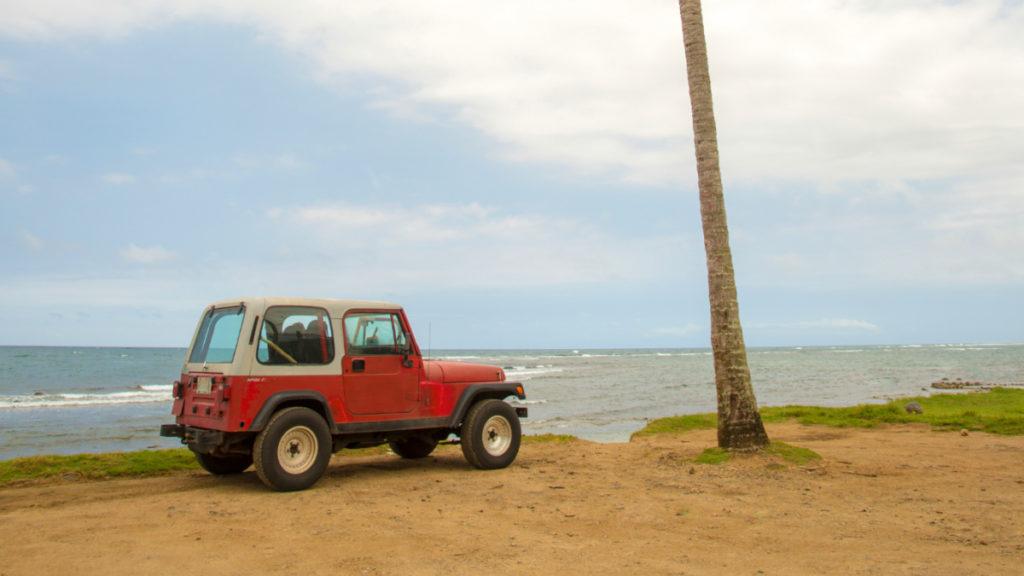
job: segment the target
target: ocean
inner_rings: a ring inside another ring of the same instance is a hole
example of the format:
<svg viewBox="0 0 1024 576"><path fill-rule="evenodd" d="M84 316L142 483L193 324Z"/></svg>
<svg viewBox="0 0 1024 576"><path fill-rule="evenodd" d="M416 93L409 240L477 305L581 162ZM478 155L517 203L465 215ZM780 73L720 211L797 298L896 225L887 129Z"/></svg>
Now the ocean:
<svg viewBox="0 0 1024 576"><path fill-rule="evenodd" d="M159 424L170 423L171 383L178 377L185 350L170 348L0 347L0 460L25 455L115 451L178 446L177 440L158 437ZM525 382L531 416L523 421L525 434L560 433L603 442L624 441L649 419L677 414L714 411L715 405L712 358L707 349L582 349L574 350L483 350L433 351L434 358L494 364L505 368L509 379ZM752 348L748 351L756 396L761 405L805 404L840 406L936 392L929 384L942 378L1017 383L1024 381L1024 345L911 345L891 346Z"/></svg>

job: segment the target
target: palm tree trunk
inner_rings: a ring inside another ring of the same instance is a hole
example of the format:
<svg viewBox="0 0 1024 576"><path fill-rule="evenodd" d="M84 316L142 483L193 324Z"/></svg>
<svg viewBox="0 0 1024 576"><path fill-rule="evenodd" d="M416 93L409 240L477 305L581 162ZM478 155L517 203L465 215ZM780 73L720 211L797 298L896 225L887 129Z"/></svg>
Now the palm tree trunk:
<svg viewBox="0 0 1024 576"><path fill-rule="evenodd" d="M679 0L680 6L693 125L703 232L707 259L711 320L711 336L718 404L718 442L720 447L731 449L752 449L768 445L768 438L759 414L752 386L740 319L724 201L707 55L700 0Z"/></svg>

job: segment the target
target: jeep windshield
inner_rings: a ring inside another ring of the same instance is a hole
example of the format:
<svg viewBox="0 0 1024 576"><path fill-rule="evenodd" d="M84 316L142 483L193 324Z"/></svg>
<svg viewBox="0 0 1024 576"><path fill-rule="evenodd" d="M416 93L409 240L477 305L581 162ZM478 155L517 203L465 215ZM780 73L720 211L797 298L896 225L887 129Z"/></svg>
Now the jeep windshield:
<svg viewBox="0 0 1024 576"><path fill-rule="evenodd" d="M239 305L230 307L218 308L211 308L204 314L189 357L188 363L232 363L244 318L244 306Z"/></svg>

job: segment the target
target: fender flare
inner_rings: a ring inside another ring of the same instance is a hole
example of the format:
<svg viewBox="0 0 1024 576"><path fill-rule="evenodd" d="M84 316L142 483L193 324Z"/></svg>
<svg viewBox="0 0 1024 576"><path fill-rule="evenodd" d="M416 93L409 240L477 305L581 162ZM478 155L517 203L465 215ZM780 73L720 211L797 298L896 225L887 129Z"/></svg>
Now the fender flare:
<svg viewBox="0 0 1024 576"><path fill-rule="evenodd" d="M464 389L457 402L449 421L449 428L454 429L459 428L468 410L478 399L497 399L502 400L509 396L514 396L520 399L526 399L525 393L519 394L517 389L522 383L514 382L496 382L488 383L471 384Z"/></svg>
<svg viewBox="0 0 1024 576"><path fill-rule="evenodd" d="M294 390L279 392L272 395L266 400L247 430L253 432L260 432L280 406L287 403L313 403L319 407L326 418L328 426L332 434L336 433L337 426L330 408L325 397L321 393L311 390Z"/></svg>

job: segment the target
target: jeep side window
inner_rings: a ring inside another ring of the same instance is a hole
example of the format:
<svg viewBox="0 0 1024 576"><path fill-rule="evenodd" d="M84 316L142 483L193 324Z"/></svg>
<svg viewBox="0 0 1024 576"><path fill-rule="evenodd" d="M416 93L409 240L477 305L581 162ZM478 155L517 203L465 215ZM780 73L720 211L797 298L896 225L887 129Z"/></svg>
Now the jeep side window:
<svg viewBox="0 0 1024 576"><path fill-rule="evenodd" d="M361 312L349 314L345 317L344 323L348 347L348 353L355 355L375 355L403 353L407 347L407 338L397 314L378 312Z"/></svg>
<svg viewBox="0 0 1024 576"><path fill-rule="evenodd" d="M266 310L261 330L257 353L257 361L262 364L275 365L319 365L328 364L334 359L334 343L330 319L326 311L320 308L293 306L274 306Z"/></svg>
<svg viewBox="0 0 1024 576"><path fill-rule="evenodd" d="M408 339L400 318L396 313L391 315L395 335L396 351L399 353L409 353L409 346Z"/></svg>

